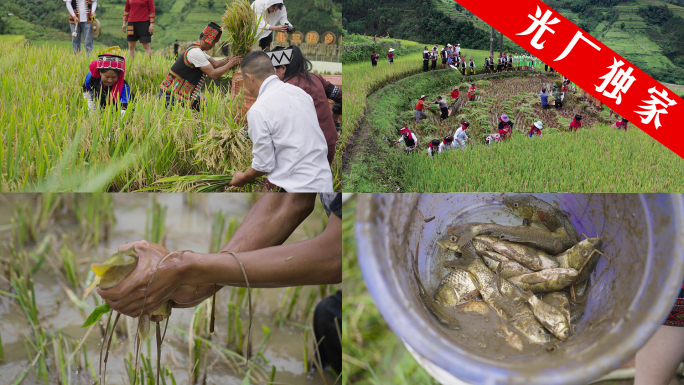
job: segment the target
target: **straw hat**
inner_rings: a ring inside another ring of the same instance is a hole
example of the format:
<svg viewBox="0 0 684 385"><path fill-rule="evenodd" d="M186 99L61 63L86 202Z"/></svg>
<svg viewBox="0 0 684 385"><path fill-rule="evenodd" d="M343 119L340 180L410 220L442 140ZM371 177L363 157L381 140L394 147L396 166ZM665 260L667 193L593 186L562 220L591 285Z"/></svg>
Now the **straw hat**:
<svg viewBox="0 0 684 385"><path fill-rule="evenodd" d="M421 99L425 99L427 96L428 95L423 95L419 98Z"/></svg>
<svg viewBox="0 0 684 385"><path fill-rule="evenodd" d="M394 50L394 48L390 48L389 51L389 52L393 52Z"/></svg>
<svg viewBox="0 0 684 385"><path fill-rule="evenodd" d="M539 129L543 129L543 126L541 121L538 121L534 123L534 126Z"/></svg>
<svg viewBox="0 0 684 385"><path fill-rule="evenodd" d="M91 28L93 36L94 37L96 38L100 36L101 32L101 28L100 23L98 19L95 19L91 24Z"/></svg>

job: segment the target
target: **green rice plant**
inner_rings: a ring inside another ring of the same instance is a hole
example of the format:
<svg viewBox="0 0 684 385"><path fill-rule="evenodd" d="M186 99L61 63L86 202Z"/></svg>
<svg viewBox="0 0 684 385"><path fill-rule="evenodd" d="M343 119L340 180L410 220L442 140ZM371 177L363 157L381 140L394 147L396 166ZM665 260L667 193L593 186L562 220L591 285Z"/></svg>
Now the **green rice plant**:
<svg viewBox="0 0 684 385"><path fill-rule="evenodd" d="M152 201L152 206L147 209L145 232L145 239L152 243L163 244L165 240L165 221L167 209L167 206L159 203L153 194Z"/></svg>
<svg viewBox="0 0 684 385"><path fill-rule="evenodd" d="M173 62L164 56L155 54L148 60L138 60L127 63L126 79L136 97L122 119L116 105L90 113L83 99L81 88L92 56L80 55L68 61L55 60L51 67L28 78L18 62L39 62L47 58L71 56L70 49L51 46L26 46L20 50L0 41L0 69L0 116L4 117L0 129L0 191L134 191L152 186L154 182L166 177L218 173L213 167L197 161L198 143L212 130L231 130L242 127L236 111L242 102L242 95L233 97L211 84L204 87L201 112L197 112L179 105L167 111L164 101L157 97L159 87ZM258 184L235 189L239 191L250 191L261 188ZM238 169L238 165L231 165L228 169ZM250 156L248 147L245 156ZM34 90L27 94L26 89Z"/></svg>
<svg viewBox="0 0 684 385"><path fill-rule="evenodd" d="M72 284L74 288L78 289L80 284L78 276L78 265L76 261L76 256L69 248L66 244L64 241L60 251L60 259L61 259L67 280Z"/></svg>
<svg viewBox="0 0 684 385"><path fill-rule="evenodd" d="M0 333L0 361L3 362L5 361L4 352L2 344L2 337Z"/></svg>
<svg viewBox="0 0 684 385"><path fill-rule="evenodd" d="M223 245L222 240L222 236L224 231L225 223L225 216L222 211L218 211L214 213L213 217L211 233L210 249L210 253L217 253Z"/></svg>
<svg viewBox="0 0 684 385"><path fill-rule="evenodd" d="M111 195L107 194L77 194L72 196L71 205L78 224L80 242L96 245L102 240L108 239L109 233L109 229L114 225L113 204L113 200Z"/></svg>

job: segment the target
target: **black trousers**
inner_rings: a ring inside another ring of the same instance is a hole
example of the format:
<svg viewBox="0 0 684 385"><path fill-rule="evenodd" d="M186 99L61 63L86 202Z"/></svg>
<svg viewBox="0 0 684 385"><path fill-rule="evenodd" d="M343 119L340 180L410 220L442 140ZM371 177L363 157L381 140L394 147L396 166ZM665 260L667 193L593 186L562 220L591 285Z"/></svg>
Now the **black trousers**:
<svg viewBox="0 0 684 385"><path fill-rule="evenodd" d="M448 117L448 108L444 107L446 108L440 108L441 112L441 119L447 119Z"/></svg>
<svg viewBox="0 0 684 385"><path fill-rule="evenodd" d="M267 50L265 49L270 48L270 46L273 40L273 33L272 31L269 35L259 40L259 47L263 50Z"/></svg>
<svg viewBox="0 0 684 385"><path fill-rule="evenodd" d="M432 60L434 61L431 61L431 68L432 70L436 70L436 60Z"/></svg>
<svg viewBox="0 0 684 385"><path fill-rule="evenodd" d="M339 289L335 294L324 299L315 307L313 324L315 343L317 343L323 339L319 346L319 349L322 367L329 365L336 374L341 374L342 356L342 350L338 327L339 325L341 334L342 297L342 293Z"/></svg>
<svg viewBox="0 0 684 385"><path fill-rule="evenodd" d="M429 70L429 60L423 60L423 71L426 72Z"/></svg>

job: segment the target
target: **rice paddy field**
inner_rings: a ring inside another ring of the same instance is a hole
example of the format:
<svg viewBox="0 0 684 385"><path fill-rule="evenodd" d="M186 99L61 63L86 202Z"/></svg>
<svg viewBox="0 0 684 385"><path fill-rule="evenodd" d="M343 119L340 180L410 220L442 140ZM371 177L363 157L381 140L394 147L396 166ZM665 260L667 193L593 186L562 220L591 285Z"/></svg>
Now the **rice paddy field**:
<svg viewBox="0 0 684 385"><path fill-rule="evenodd" d="M0 194L0 359L0 376L3 384L98 384L98 356L108 322L106 315L90 327L80 328L88 315L101 300L95 291L84 300L82 291L94 277L89 264L103 261L125 242L144 238L173 250L217 251L233 234L257 197L252 194L211 195L204 194ZM311 323L315 306L323 298L337 290L332 286L308 286L277 289L252 289L254 312L252 330L252 360L246 361L249 315L245 288L227 288L217 293L215 333L208 333L212 302L208 300L193 308L173 309L161 354L161 384L263 384L267 383L329 385L336 382L336 376L328 370L319 370L313 362L313 335ZM107 367L107 382L113 384L131 384L133 380L133 334L136 320L125 316L118 322L111 344ZM148 340L142 342L138 384L154 384L157 357L155 343L151 332ZM318 202L314 211L290 237L287 243L314 237L325 228L327 216Z"/></svg>
<svg viewBox="0 0 684 385"><path fill-rule="evenodd" d="M0 98L0 191L98 191L123 192L158 189L160 185L154 183L164 178L200 174L225 175L217 184L220 192L234 170L243 171L251 164L251 143L238 132L245 126L245 119L241 112L242 96L232 97L226 84L207 81L203 93L203 107L200 113L178 106L169 111L165 109L163 100L158 98L159 87L173 62L157 52L150 60L139 54L134 61L127 60L126 80L132 89L134 100L123 119L114 105L99 112L89 113L81 89L90 62L96 58L95 54L74 57L70 47L44 44L36 45L17 38L3 38L0 44ZM233 191L265 190L263 181ZM176 188L186 191L194 187L186 184ZM339 186L339 171L335 171L335 186Z"/></svg>
<svg viewBox="0 0 684 385"><path fill-rule="evenodd" d="M342 341L343 353L343 383L350 383L362 385L399 384L417 384L434 385L438 384L415 360L400 340L389 328L380 314L366 288L357 260L354 233L355 197L351 197L343 204L343 228L342 232L343 248L343 288L345 299L343 303Z"/></svg>
<svg viewBox="0 0 684 385"><path fill-rule="evenodd" d="M579 89L572 89L567 95L562 110L542 110L539 95L541 88L551 89L552 85L561 80L560 75L516 72L464 79L457 71L442 70L420 74L421 57L416 55L402 60L402 65L410 68L408 61L417 68L412 71L406 70L403 75L388 72L386 63L380 62L375 70L367 63L345 64L346 82L358 82L347 87L358 101L366 94L365 103L353 103L366 106L354 115L357 120L346 122L356 128L351 138L347 136L343 184L345 191L365 192L530 191L558 191L581 192L597 191L626 192L678 192L684 187L684 179L680 171L684 165L684 160L630 124L628 132L609 128L616 119L607 108L601 111L578 99ZM449 91L457 85L462 93L458 108L446 121L440 121L437 106L430 105L427 119L414 123L413 109L421 94L428 95L426 105L440 95L450 102ZM431 139L442 139L446 135L453 135L463 119L470 122L468 149L439 155L432 160L426 156L427 145ZM484 141L487 135L497 132L498 116L505 113L515 122L513 140L487 147ZM419 138L419 151L408 155L401 145L392 146L402 126L408 126ZM544 125L543 137L533 139L526 136L532 123L540 119ZM583 128L573 133L565 132L575 114L583 115ZM465 101L465 93L470 82L476 82L478 90L476 102ZM463 49L473 54L479 66L487 53ZM344 119L353 119L349 113Z"/></svg>

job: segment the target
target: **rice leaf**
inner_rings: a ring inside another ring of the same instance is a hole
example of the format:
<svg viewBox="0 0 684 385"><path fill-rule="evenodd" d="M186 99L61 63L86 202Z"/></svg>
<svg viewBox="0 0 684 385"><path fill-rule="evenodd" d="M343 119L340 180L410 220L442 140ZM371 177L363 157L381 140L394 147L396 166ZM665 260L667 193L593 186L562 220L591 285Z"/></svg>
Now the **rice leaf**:
<svg viewBox="0 0 684 385"><path fill-rule="evenodd" d="M111 308L107 303L103 303L95 308L91 314L90 314L85 322L81 327L82 328L88 327L92 325L98 321L103 314L108 313L111 309Z"/></svg>

